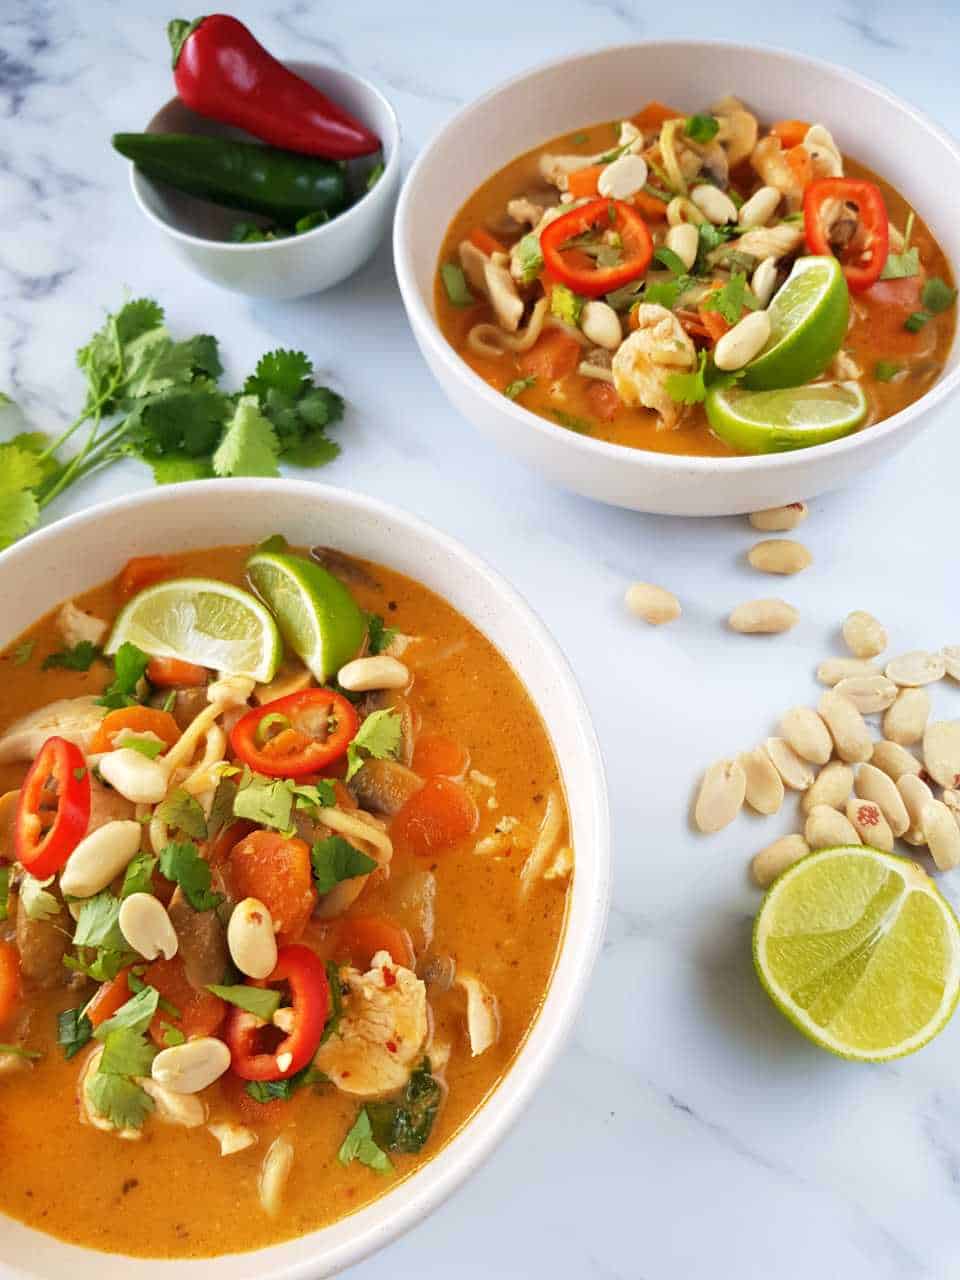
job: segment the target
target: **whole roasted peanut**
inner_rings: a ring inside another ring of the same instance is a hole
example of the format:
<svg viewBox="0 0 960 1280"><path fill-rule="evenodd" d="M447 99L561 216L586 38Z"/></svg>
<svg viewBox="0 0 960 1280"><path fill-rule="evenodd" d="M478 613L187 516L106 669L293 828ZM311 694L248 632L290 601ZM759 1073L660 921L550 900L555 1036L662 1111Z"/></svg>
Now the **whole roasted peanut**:
<svg viewBox="0 0 960 1280"><path fill-rule="evenodd" d="M865 611L855 611L847 616L842 627L843 637L851 653L856 657L864 659L872 658L883 652L887 644L887 636L884 628L874 616Z"/></svg>
<svg viewBox="0 0 960 1280"><path fill-rule="evenodd" d="M886 739L905 747L921 741L930 714L931 706L929 695L923 687L902 688L895 700L886 711L883 721L883 732Z"/></svg>
<svg viewBox="0 0 960 1280"><path fill-rule="evenodd" d="M775 599L758 599L737 606L729 616L729 627L740 634L777 634L785 632L793 628L799 620L799 613L795 608L783 600Z"/></svg>
<svg viewBox="0 0 960 1280"><path fill-rule="evenodd" d="M75 848L61 874L60 883L63 893L69 897L86 898L101 892L123 871L139 849L143 833L142 824L133 820L116 820L106 823L85 837Z"/></svg>
<svg viewBox="0 0 960 1280"><path fill-rule="evenodd" d="M858 769L855 781L855 794L865 800L872 801L878 805L894 835L900 836L909 829L910 823L909 815L901 794L893 780L884 772L870 763L863 763Z"/></svg>
<svg viewBox="0 0 960 1280"><path fill-rule="evenodd" d="M817 707L832 736L840 759L850 763L868 762L873 752L873 742L862 716L852 702L832 690L828 690L822 696Z"/></svg>
<svg viewBox="0 0 960 1280"><path fill-rule="evenodd" d="M807 518L809 510L805 502L795 502L785 506L768 509L750 514L749 519L751 525L758 530L768 532L782 532L791 531Z"/></svg>
<svg viewBox="0 0 960 1280"><path fill-rule="evenodd" d="M781 733L797 755L803 759L817 765L824 765L830 760L833 753L833 743L829 730L820 715L810 707L796 706L787 711L781 719Z"/></svg>
<svg viewBox="0 0 960 1280"><path fill-rule="evenodd" d="M660 625L673 621L681 615L681 607L676 595L664 588L650 583L636 582L628 588L625 598L625 603L630 611L651 625Z"/></svg>
<svg viewBox="0 0 960 1280"><path fill-rule="evenodd" d="M771 815L777 813L782 805L784 797L784 787L780 775L766 751L761 746L748 752L742 753L738 758L746 779L745 801L755 812L765 815Z"/></svg>
<svg viewBox="0 0 960 1280"><path fill-rule="evenodd" d="M731 823L742 807L745 796L746 782L744 771L738 761L726 759L718 762L708 768L703 778L696 802L694 820L699 830L705 833L714 833Z"/></svg>
<svg viewBox="0 0 960 1280"><path fill-rule="evenodd" d="M826 805L818 805L811 808L807 816L804 829L804 837L812 850L861 843L860 836L850 821L833 807Z"/></svg>
<svg viewBox="0 0 960 1280"><path fill-rule="evenodd" d="M810 849L804 837L799 834L792 834L780 838L764 848L751 861L751 873L756 884L762 888L766 888L786 869L808 853Z"/></svg>
<svg viewBox="0 0 960 1280"><path fill-rule="evenodd" d="M817 805L827 805L838 810L844 810L848 799L853 789L854 777L852 768L847 764L840 761L835 761L826 765L817 776L809 790L801 798L801 810L808 813Z"/></svg>
<svg viewBox="0 0 960 1280"><path fill-rule="evenodd" d="M812 554L801 542L789 539L769 539L757 543L748 551L747 559L751 566L761 572L783 575L793 575L807 568L812 562Z"/></svg>
<svg viewBox="0 0 960 1280"><path fill-rule="evenodd" d="M268 908L256 898L248 897L239 902L230 917L227 932L227 940L231 958L239 971L249 978L264 979L276 968L278 952L273 922Z"/></svg>

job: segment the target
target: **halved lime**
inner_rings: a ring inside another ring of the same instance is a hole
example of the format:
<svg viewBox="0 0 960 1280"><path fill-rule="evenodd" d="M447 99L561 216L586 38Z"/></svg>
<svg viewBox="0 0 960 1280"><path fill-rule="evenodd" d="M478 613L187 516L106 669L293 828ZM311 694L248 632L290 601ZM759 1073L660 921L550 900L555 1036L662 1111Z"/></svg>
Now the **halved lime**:
<svg viewBox="0 0 960 1280"><path fill-rule="evenodd" d="M718 386L708 391L705 406L710 425L720 439L741 452L755 454L801 449L836 439L853 432L864 420L868 411L868 405L861 386L855 381L814 384L768 391L749 391L738 385Z"/></svg>
<svg viewBox="0 0 960 1280"><path fill-rule="evenodd" d="M828 848L806 856L783 873L768 890L754 927L754 961L760 980L777 1007L814 1043L840 1056L865 1061L881 1061L915 1052L941 1031L953 1014L960 991L960 926L952 909L925 872L913 861L862 846Z"/></svg>
<svg viewBox="0 0 960 1280"><path fill-rule="evenodd" d="M357 655L366 631L366 619L349 592L340 581L319 565L302 557L283 552L260 550L247 561L247 574L253 588L274 613L284 639L321 684Z"/></svg>
<svg viewBox="0 0 960 1280"><path fill-rule="evenodd" d="M849 297L847 285L839 262L833 256L807 256L796 261L788 278L766 309L771 322L771 335L764 349L756 359L746 366L742 385L755 390L783 388L807 382L822 374L839 349L847 330L849 314Z"/></svg>
<svg viewBox="0 0 960 1280"><path fill-rule="evenodd" d="M124 607L116 621L105 652L113 655L126 640L152 656L175 658L205 666L227 674L246 675L265 683L274 677L282 656L282 643L275 621L267 608L249 592L220 581L200 578L185 578L160 582L143 590Z"/></svg>

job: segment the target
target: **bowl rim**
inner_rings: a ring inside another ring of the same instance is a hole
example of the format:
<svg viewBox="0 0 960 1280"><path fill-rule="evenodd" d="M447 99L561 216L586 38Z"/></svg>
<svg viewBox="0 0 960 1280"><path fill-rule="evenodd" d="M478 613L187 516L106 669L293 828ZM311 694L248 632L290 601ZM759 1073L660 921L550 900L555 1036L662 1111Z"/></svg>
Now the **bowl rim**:
<svg viewBox="0 0 960 1280"><path fill-rule="evenodd" d="M876 441L893 434L955 393L960 384L960 365L947 372L913 403L878 423L837 440L789 451L727 457L670 454L599 440L564 429L497 392L467 364L442 334L431 306L421 298L412 263L410 208L415 187L438 144L462 128L473 113L485 107L507 89L588 59L629 50L688 49L755 54L788 64L791 68L808 67L880 97L922 129L933 135L952 155L960 172L960 144L937 122L880 83L836 63L774 45L725 39L659 38L599 46L539 63L506 79L460 109L433 134L417 156L404 181L395 213L393 241L395 267L400 290L414 330L447 372L490 409L511 418L519 430L534 430L547 450L558 445L578 454L670 474L701 478L719 474L782 473L814 461L853 452L867 440ZM959 324L950 351L960 342Z"/></svg>
<svg viewBox="0 0 960 1280"><path fill-rule="evenodd" d="M187 232L175 227L149 206L142 193L141 184L153 185L153 180L138 171L133 161L128 161L130 187L136 204L145 217L166 234L187 245L239 253L262 252L288 247L293 243L304 244L313 239L319 239L335 225L343 226L360 207L377 197L380 188L388 190L398 174L401 162L402 131L397 111L383 92L368 79L346 68L328 63L292 59L282 64L303 78L303 70L331 70L347 77L360 87L385 110L390 126L390 139L381 139L382 143L391 143L380 179L351 205L326 222L299 234L275 240L248 243L217 240ZM147 132L159 114L181 100L176 93L156 110L147 125ZM387 148L383 144L380 154L386 154Z"/></svg>
<svg viewBox="0 0 960 1280"><path fill-rule="evenodd" d="M83 1249L98 1258L123 1258L132 1275L168 1276L176 1266L207 1276L206 1268L228 1261L238 1270L255 1259L257 1280L314 1280L321 1266L323 1275L333 1274L384 1247L428 1216L489 1158L532 1102L547 1073L572 1033L604 939L612 885L611 819L603 756L588 705L569 661L541 618L505 577L458 540L415 515L362 492L309 481L282 478L200 480L138 492L102 502L56 521L0 552L0 574L28 572L34 550L44 544L69 543L75 530L95 528L105 515L132 514L145 505L168 508L171 512L194 501L242 502L244 498L262 498L265 485L289 499L290 505L327 505L370 515L387 538L398 526L457 563L471 580L480 580L497 605L517 616L524 634L568 701L577 737L570 770L557 754L561 777L587 789L586 828L580 839L590 850L591 873L579 898L574 877L564 932L544 1002L506 1072L487 1099L426 1165L370 1204L324 1228L257 1250L202 1259L146 1259ZM267 1254L315 1239L320 1250L325 1231L346 1230L347 1239L332 1241L319 1256L266 1261ZM23 1271L0 1259L0 1276L35 1276ZM58 1251L85 1248L47 1235ZM12 1221L19 1230L39 1231L0 1212L0 1222ZM551 737L546 710L527 690ZM498 652L512 665L510 654L497 643ZM358 1223L355 1235L348 1232L350 1223Z"/></svg>

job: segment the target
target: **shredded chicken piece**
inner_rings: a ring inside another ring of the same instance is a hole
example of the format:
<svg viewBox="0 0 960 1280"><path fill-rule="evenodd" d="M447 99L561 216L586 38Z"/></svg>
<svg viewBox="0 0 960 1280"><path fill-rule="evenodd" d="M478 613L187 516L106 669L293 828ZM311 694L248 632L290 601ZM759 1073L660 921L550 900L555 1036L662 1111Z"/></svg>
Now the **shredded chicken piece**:
<svg viewBox="0 0 960 1280"><path fill-rule="evenodd" d="M536 203L528 197L524 196L512 199L507 204L507 215L517 223L529 225L531 228L537 226L544 214L544 206Z"/></svg>
<svg viewBox="0 0 960 1280"><path fill-rule="evenodd" d="M803 145L810 155L814 176L816 178L843 176L843 161L842 156L830 132L822 125L814 124L808 130L803 140Z"/></svg>
<svg viewBox="0 0 960 1280"><path fill-rule="evenodd" d="M540 172L543 178L562 191L566 191L568 184L569 175L597 163L599 157L584 155L558 155L545 153L540 156L539 163Z"/></svg>
<svg viewBox="0 0 960 1280"><path fill-rule="evenodd" d="M207 1129L220 1145L220 1155L225 1157L239 1152L246 1149L255 1144L258 1140L257 1134L245 1126L231 1122L208 1123Z"/></svg>
<svg viewBox="0 0 960 1280"><path fill-rule="evenodd" d="M803 193L803 184L801 178L788 162L779 139L771 134L759 140L751 155L751 164L766 185L774 187L794 203L798 203Z"/></svg>
<svg viewBox="0 0 960 1280"><path fill-rule="evenodd" d="M781 259L790 255L803 243L804 233L801 225L792 223L781 223L773 226L753 228L737 239L730 242L724 247L713 252L721 255L732 250L751 255L760 260L767 258Z"/></svg>
<svg viewBox="0 0 960 1280"><path fill-rule="evenodd" d="M485 289L500 326L510 334L516 332L523 314L523 302L519 296L514 280L508 268L495 262L491 259L484 264Z"/></svg>
<svg viewBox="0 0 960 1280"><path fill-rule="evenodd" d="M205 1103L198 1095L177 1093L149 1078L136 1078L136 1081L153 1100L155 1105L153 1114L159 1122L187 1128L198 1128L206 1122L207 1110Z"/></svg>
<svg viewBox="0 0 960 1280"><path fill-rule="evenodd" d="M685 408L674 400L666 389L666 381L671 373L694 370L697 362L696 349L674 313L657 304L640 304L636 309L637 329L625 339L614 355L613 366L614 384L622 402L629 407L643 406L653 409L659 416L661 429L676 429Z"/></svg>
<svg viewBox="0 0 960 1280"><path fill-rule="evenodd" d="M458 974L454 982L465 990L467 1005L467 1027L472 1056L479 1056L497 1042L500 1032L500 1022L497 998L479 978L468 974Z"/></svg>
<svg viewBox="0 0 960 1280"><path fill-rule="evenodd" d="M563 809L557 791L551 791L547 797L544 815L535 844L524 864L521 873L521 882L526 890L541 875L549 857L556 850L563 824Z"/></svg>
<svg viewBox="0 0 960 1280"><path fill-rule="evenodd" d="M568 878L573 869L574 863L572 850L569 845L563 845L557 851L551 863L544 871L543 878L548 881Z"/></svg>
<svg viewBox="0 0 960 1280"><path fill-rule="evenodd" d="M108 630L108 623L80 609L71 601L67 601L60 609L57 615L57 626L67 646L71 648L84 642L96 645L101 644Z"/></svg>
<svg viewBox="0 0 960 1280"><path fill-rule="evenodd" d="M276 1138L267 1151L260 1171L258 1188L261 1204L265 1212L275 1217L280 1208L283 1195L292 1167L294 1155L294 1149L289 1139L281 1135Z"/></svg>
<svg viewBox="0 0 960 1280"><path fill-rule="evenodd" d="M389 953L383 951L376 953L367 974L348 968L341 971L341 977L349 987L339 1028L318 1051L314 1063L344 1092L363 1097L376 1097L400 1088L407 1080L429 1034L429 1020L425 984L410 969L395 965Z"/></svg>
<svg viewBox="0 0 960 1280"><path fill-rule="evenodd" d="M89 1085L99 1068L100 1060L104 1051L102 1044L94 1049L88 1056L84 1064L77 1082L77 1098L80 1110L80 1121L122 1139L130 1141L139 1140L142 1136L142 1130L135 1128L127 1128L117 1129L108 1118L95 1109L89 1094Z"/></svg>
<svg viewBox="0 0 960 1280"><path fill-rule="evenodd" d="M58 736L76 744L87 753L107 709L96 704L95 695L85 695L80 697L55 701L26 715L12 725L0 739L0 764L33 761L49 737Z"/></svg>
<svg viewBox="0 0 960 1280"><path fill-rule="evenodd" d="M485 268L490 260L487 255L469 240L463 240L458 247L458 254L463 271L470 285L479 292L486 293Z"/></svg>

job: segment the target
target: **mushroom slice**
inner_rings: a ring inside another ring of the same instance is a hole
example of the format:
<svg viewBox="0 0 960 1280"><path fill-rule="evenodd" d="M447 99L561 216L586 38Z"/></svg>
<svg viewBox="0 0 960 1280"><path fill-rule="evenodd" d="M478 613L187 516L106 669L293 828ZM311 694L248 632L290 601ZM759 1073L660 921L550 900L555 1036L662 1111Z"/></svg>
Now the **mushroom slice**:
<svg viewBox="0 0 960 1280"><path fill-rule="evenodd" d="M65 738L87 753L106 711L104 707L97 705L95 695L86 695L76 698L58 700L30 713L14 723L0 739L0 764L32 761L39 753L46 740L53 735Z"/></svg>
<svg viewBox="0 0 960 1280"><path fill-rule="evenodd" d="M83 643L98 645L102 643L108 629L108 623L80 609L71 601L67 601L58 612L56 622L66 645L71 648Z"/></svg>
<svg viewBox="0 0 960 1280"><path fill-rule="evenodd" d="M378 591L382 589L381 584L359 560L336 548L322 545L318 545L311 548L310 554L313 559L346 584Z"/></svg>
<svg viewBox="0 0 960 1280"><path fill-rule="evenodd" d="M378 1097L404 1086L429 1035L429 1019L425 985L411 970L395 964L387 951L376 953L367 974L348 968L340 972L348 987L339 1028L320 1048L315 1058L315 1066L326 1074L338 1088L347 1093L363 1097Z"/></svg>
<svg viewBox="0 0 960 1280"><path fill-rule="evenodd" d="M300 692L310 687L314 682L312 674L306 667L300 666L291 669L283 669L270 683L257 685L253 694L253 701L259 705Z"/></svg>
<svg viewBox="0 0 960 1280"><path fill-rule="evenodd" d="M732 168L751 154L756 145L759 131L757 118L736 98L729 95L713 105L711 109L721 125L714 140L725 148L728 166Z"/></svg>
<svg viewBox="0 0 960 1280"><path fill-rule="evenodd" d="M696 349L674 313L657 304L639 304L635 313L637 327L620 346L614 356L612 365L614 384L621 401L629 407L643 406L653 409L659 416L661 429L676 429L684 410L666 390L666 379L673 373L693 371L697 363Z"/></svg>
<svg viewBox="0 0 960 1280"><path fill-rule="evenodd" d="M224 926L215 911L196 911L184 896L182 888L178 886L171 898L167 909L169 917L177 936L178 950L184 963L187 979L198 991L205 991L207 985L220 982L230 966L230 958Z"/></svg>
<svg viewBox="0 0 960 1280"><path fill-rule="evenodd" d="M349 788L354 797L363 808L388 817L394 816L414 793L420 790L424 784L422 778L410 769L394 760L385 759L381 760L371 759L366 762L350 781Z"/></svg>
<svg viewBox="0 0 960 1280"><path fill-rule="evenodd" d="M466 995L466 1005L467 1027L472 1056L478 1056L495 1044L500 1035L500 1020L497 998L478 977L468 974L458 974L455 980L456 985L462 987Z"/></svg>

